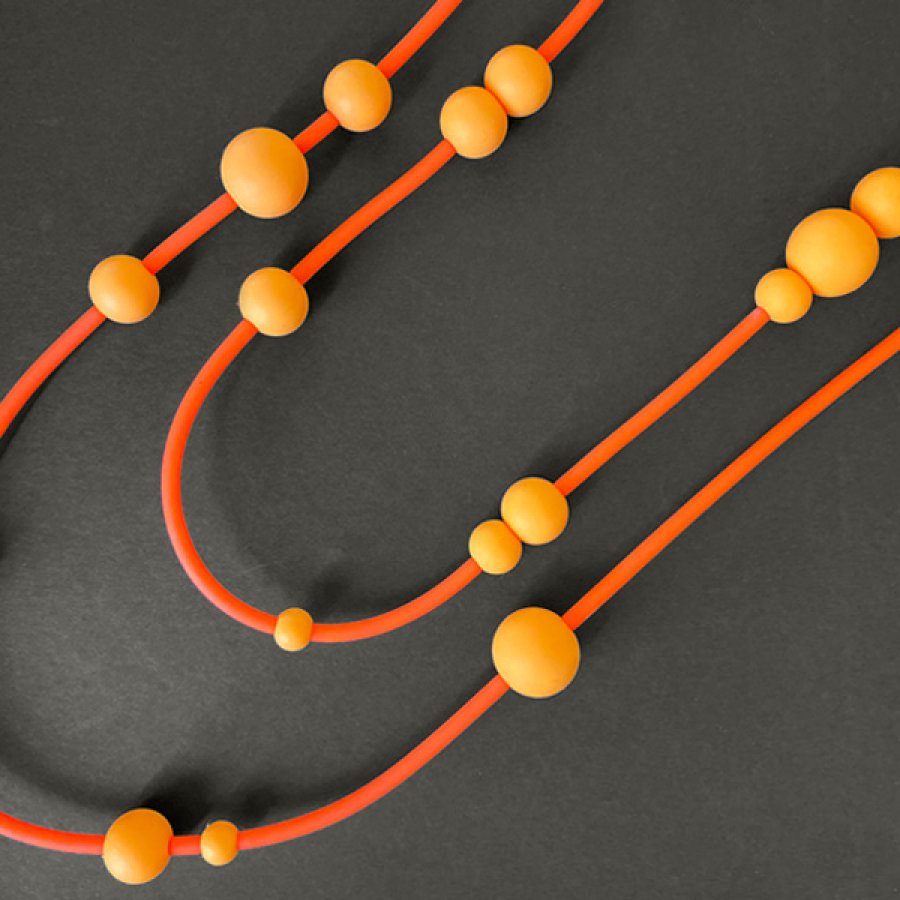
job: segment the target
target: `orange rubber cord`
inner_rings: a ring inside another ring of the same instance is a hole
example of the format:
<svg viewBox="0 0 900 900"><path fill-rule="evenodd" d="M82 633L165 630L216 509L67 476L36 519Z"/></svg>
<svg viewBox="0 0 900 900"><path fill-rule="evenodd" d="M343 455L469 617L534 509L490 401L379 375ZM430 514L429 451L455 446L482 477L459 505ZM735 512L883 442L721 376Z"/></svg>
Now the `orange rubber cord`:
<svg viewBox="0 0 900 900"><path fill-rule="evenodd" d="M554 483L564 495L569 495L580 486L618 453L676 406L707 379L763 328L769 320L767 313L759 307L751 312L684 373L656 397L642 408L577 462Z"/></svg>
<svg viewBox="0 0 900 900"><path fill-rule="evenodd" d="M24 407L55 370L106 321L106 317L95 307L91 306L48 347L21 376L0 403L0 439L4 434Z"/></svg>
<svg viewBox="0 0 900 900"><path fill-rule="evenodd" d="M183 225L151 251L143 260L150 272L156 273L235 211L238 207L227 193L220 196ZM426 13L400 40L378 64L379 69L390 79L436 32L459 6L463 0L436 0ZM296 136L293 140L304 153L308 152L338 128L337 119L327 110Z"/></svg>
<svg viewBox="0 0 900 900"><path fill-rule="evenodd" d="M0 438L12 421L50 374L101 325L105 318L93 305L35 361L0 404ZM231 196L225 193L218 197L172 233L143 258L144 265L152 274L156 274L235 211L238 207ZM436 0L428 10L383 58L377 65L388 79L398 72L436 32L459 6L463 0ZM327 110L296 136L293 141L306 154L338 127L337 119Z"/></svg>
<svg viewBox="0 0 900 900"><path fill-rule="evenodd" d="M164 451L162 473L162 502L166 526L176 555L191 580L201 593L222 611L237 621L257 630L272 634L277 619L239 599L217 580L200 556L192 540L186 521L180 482L187 441L199 411L218 379L254 334L253 326L244 321L229 336L210 358L187 391L174 418ZM701 384L753 337L768 321L767 313L756 308L671 385L587 454L556 482L562 493L569 494L596 472L601 466L651 426ZM424 593L387 612L366 618L338 623L314 623L310 640L320 643L340 643L371 639L406 626L422 618L453 598L481 574L481 568L469 557L448 576ZM340 226L298 264L305 276L317 270L350 240ZM372 200L349 220L354 219L367 209L373 215L385 211ZM347 231L358 235L370 223L364 218Z"/></svg>
<svg viewBox="0 0 900 900"><path fill-rule="evenodd" d="M900 331L900 327L887 338L852 364L778 423L681 507L620 562L613 570L568 610L563 618L571 628L577 629L693 523L747 475L806 425L870 374L900 351ZM239 842L240 849L253 849L293 839L332 825L359 812L402 784L455 739L501 698L509 688L497 674L458 711L411 751L383 773L359 789L321 808L291 819L241 832ZM199 853L199 837L173 838L173 851L180 854Z"/></svg>
<svg viewBox="0 0 900 900"><path fill-rule="evenodd" d="M605 0L580 0L560 24L537 50L548 62L552 62L568 45L577 35L601 6Z"/></svg>
<svg viewBox="0 0 900 900"><path fill-rule="evenodd" d="M900 332L899 328L844 370L772 428L655 530L594 587L570 608L563 617L570 627L577 629L693 523L757 466L821 413L900 351ZM363 810L401 785L449 745L505 695L509 688L499 676L494 676L454 714L395 764L355 791L318 809L284 821L242 831L239 836L239 849L255 849L294 839L331 826ZM103 836L61 831L34 825L0 812L0 835L31 845L64 852L97 855L102 852ZM198 855L199 835L173 837L169 848L174 856Z"/></svg>

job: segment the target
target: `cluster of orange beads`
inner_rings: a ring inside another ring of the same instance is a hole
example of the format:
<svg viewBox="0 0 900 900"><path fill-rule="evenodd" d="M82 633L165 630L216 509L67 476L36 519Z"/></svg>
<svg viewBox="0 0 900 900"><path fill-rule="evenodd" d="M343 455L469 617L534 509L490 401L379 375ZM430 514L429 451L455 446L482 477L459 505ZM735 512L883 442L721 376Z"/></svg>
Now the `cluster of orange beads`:
<svg viewBox="0 0 900 900"><path fill-rule="evenodd" d="M239 209L254 217L268 219L284 216L294 210L306 194L310 182L306 158L295 140L275 129L257 126L239 134L225 147L220 164L220 176L226 191ZM393 96L390 82L378 67L366 61L355 59L341 62L327 76L323 90L325 106L343 128L355 132L370 131L382 123L390 111ZM133 324L144 320L156 309L160 293L158 280L139 258L116 254L100 262L89 277L89 293L93 304L111 321L121 324ZM291 285L268 269L265 275L247 280L242 290L240 304L243 315L264 334L275 336L289 334L302 324L308 307L305 289L296 281Z"/></svg>
<svg viewBox="0 0 900 900"><path fill-rule="evenodd" d="M756 287L756 304L767 312L771 320L780 323L796 322L808 312L815 296L827 298L845 296L862 287L875 272L880 256L879 240L900 237L900 168L883 168L872 172L860 181L852 195L850 209L830 208L813 213L801 222L790 235L786 249L787 267L774 270L764 275Z"/></svg>

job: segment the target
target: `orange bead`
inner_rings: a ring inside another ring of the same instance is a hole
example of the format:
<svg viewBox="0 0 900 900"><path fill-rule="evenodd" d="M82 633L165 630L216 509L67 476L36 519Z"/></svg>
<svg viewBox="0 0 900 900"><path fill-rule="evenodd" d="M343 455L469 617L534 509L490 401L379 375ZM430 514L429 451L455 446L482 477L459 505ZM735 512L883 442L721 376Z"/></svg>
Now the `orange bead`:
<svg viewBox="0 0 900 900"><path fill-rule="evenodd" d="M305 649L311 641L313 622L311 615L305 610L297 608L290 608L285 610L278 616L274 632L274 638L277 645L282 649L289 652L295 652Z"/></svg>
<svg viewBox="0 0 900 900"><path fill-rule="evenodd" d="M554 612L537 606L517 610L503 620L495 633L492 644L493 663L498 673L513 691L527 697L537 699L553 696L568 686L574 678L580 664L580 644L572 629Z"/></svg>
<svg viewBox="0 0 900 900"><path fill-rule="evenodd" d="M297 330L306 319L309 307L307 290L290 272L276 267L259 269L246 278L241 287L239 295L239 306L242 316L250 322L263 334L269 336L285 336Z"/></svg>
<svg viewBox="0 0 900 900"><path fill-rule="evenodd" d="M457 90L445 101L440 114L440 128L443 136L454 148L457 153L465 158L476 159L483 158L495 152L502 144L507 132L508 124L507 116L499 101L485 88L472 86Z"/></svg>
<svg viewBox="0 0 900 900"><path fill-rule="evenodd" d="M523 542L530 545L544 545L556 539L565 529L569 515L568 501L554 484L542 478L528 477L517 482L508 488L501 501L501 516L512 531Z"/></svg>
<svg viewBox="0 0 900 900"><path fill-rule="evenodd" d="M890 239L900 237L900 168L886 167L871 172L860 181L853 193L851 200L851 209L868 222L879 238Z"/></svg>
<svg viewBox="0 0 900 900"><path fill-rule="evenodd" d="M234 824L224 820L220 820L207 825L200 837L200 852L204 861L213 866L225 866L234 860L238 852L238 830Z"/></svg>
<svg viewBox="0 0 900 900"><path fill-rule="evenodd" d="M168 821L159 813L151 809L139 808L125 813L113 822L107 832L103 843L102 856L105 866L112 876L121 882L132 885L143 884L153 880L166 868L170 857L169 847L173 831Z"/></svg>
<svg viewBox="0 0 900 900"><path fill-rule="evenodd" d="M94 267L89 279L89 294L93 303L109 320L122 324L133 324L144 320L157 308L160 294L159 283L155 275L148 271L140 259L127 255L114 255L103 260Z"/></svg>
<svg viewBox="0 0 900 900"><path fill-rule="evenodd" d="M389 114L392 103L392 91L389 80L376 66L366 60L352 59L340 63L331 70L324 83L323 93L325 106L337 119L342 127L353 132L367 132L379 126Z"/></svg>
<svg viewBox="0 0 900 900"><path fill-rule="evenodd" d="M803 278L791 269L782 268L771 271L762 277L757 285L755 295L756 305L766 311L773 322L784 324L795 322L804 316L810 309L813 301L813 294L810 287Z"/></svg>
<svg viewBox="0 0 900 900"><path fill-rule="evenodd" d="M485 573L496 575L505 574L513 569L521 559L522 551L522 543L505 522L496 519L483 522L476 527L471 534L468 547L470 556Z"/></svg>
<svg viewBox="0 0 900 900"><path fill-rule="evenodd" d="M879 258L879 242L871 226L860 216L848 210L832 208L815 212L802 221L794 230L787 243L786 255L788 267L796 271L810 286L815 294L822 297L836 297L846 295L860 288L874 274Z"/></svg>
<svg viewBox="0 0 900 900"><path fill-rule="evenodd" d="M309 178L308 166L304 155L290 137L272 128L253 128L238 134L227 146L222 156L220 171L223 185L240 209L252 216L266 219L280 217L292 211L303 198L307 190Z"/></svg>
<svg viewBox="0 0 900 900"><path fill-rule="evenodd" d="M484 76L485 87L497 98L509 116L518 118L532 115L544 106L550 95L553 83L551 66L536 49L523 45L512 45L502 49L493 56L487 65Z"/></svg>

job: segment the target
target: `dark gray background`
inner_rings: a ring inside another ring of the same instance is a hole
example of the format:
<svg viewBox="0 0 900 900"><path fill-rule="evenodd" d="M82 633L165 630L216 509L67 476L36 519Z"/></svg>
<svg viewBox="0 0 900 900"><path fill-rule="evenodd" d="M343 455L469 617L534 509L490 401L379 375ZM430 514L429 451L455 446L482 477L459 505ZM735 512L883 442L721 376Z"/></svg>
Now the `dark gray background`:
<svg viewBox="0 0 900 900"><path fill-rule="evenodd" d="M879 0L611 1L556 66L557 89L544 113L512 128L505 148L486 162L457 160L311 282L312 317L293 338L256 341L211 399L189 448L185 491L193 529L214 570L241 595L271 612L299 604L330 621L384 611L432 584L462 558L471 525L494 514L503 488L525 473L556 475L687 366L749 310L757 277L781 261L785 236L809 210L846 201L858 176L900 159L900 4ZM396 112L370 136L337 135L311 154L312 192L294 216L267 224L236 215L162 275L165 303L140 328L104 327L39 396L0 459L0 783L3 808L44 824L101 832L125 808L152 801L184 832L220 816L246 826L285 817L335 798L384 768L458 707L489 675L489 638L502 616L526 603L564 610L670 511L796 403L898 324L900 251L888 245L877 277L853 299L821 302L800 326L768 329L705 387L576 494L569 531L503 579L483 579L426 621L377 641L289 656L215 612L187 583L164 536L158 499L158 463L171 414L195 370L236 321L237 286L254 267L295 262L317 239L434 145L441 99L478 76L492 51L508 42L542 40L571 3L469 0L395 83ZM354 820L290 845L245 854L223 871L178 859L143 897L238 898L888 898L900 893L898 724L900 363L892 363L786 447L660 558L584 629L584 663L575 684L558 700L537 704L511 696L413 781ZM85 281L94 261L115 251L143 252L216 194L219 151L237 131L262 123L295 132L320 110L320 82L334 61L354 55L377 58L427 6L427 1L19 2L0 6L0 196L0 384L4 388L86 306ZM122 897L99 863L0 842L2 897Z"/></svg>

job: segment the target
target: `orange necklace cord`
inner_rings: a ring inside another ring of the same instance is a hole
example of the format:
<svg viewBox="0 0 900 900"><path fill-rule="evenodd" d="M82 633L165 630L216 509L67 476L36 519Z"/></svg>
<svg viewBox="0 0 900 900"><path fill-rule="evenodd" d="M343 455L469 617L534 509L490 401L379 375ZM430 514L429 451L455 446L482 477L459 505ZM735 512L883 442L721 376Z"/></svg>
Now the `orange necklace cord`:
<svg viewBox="0 0 900 900"><path fill-rule="evenodd" d="M900 332L899 328L839 374L766 433L655 530L594 587L569 609L563 618L571 628L577 629L693 523L761 463L826 409L900 351ZM238 843L240 849L254 849L294 839L325 828L358 813L402 784L457 738L509 690L504 680L497 674L453 715L399 761L364 786L330 804L291 819L240 832ZM199 854L199 836L174 837L171 846L173 855Z"/></svg>
<svg viewBox="0 0 900 900"><path fill-rule="evenodd" d="M278 617L261 611L236 597L212 573L199 554L191 537L184 512L181 480L187 441L202 406L219 378L256 333L253 326L244 319L207 361L184 396L173 420L164 450L162 468L162 506L169 537L181 565L198 590L220 610L238 622L261 632L273 634ZM570 494L615 455L649 428L699 386L761 330L769 319L764 310L757 307L680 377L582 458L555 483L564 494ZM404 627L422 618L453 598L482 573L477 563L470 557L430 590L387 612L363 619L331 624L313 623L311 641L321 643L340 643L370 639ZM363 218L350 227L346 227L366 209L381 210L381 203L375 198L336 230L298 264L295 270L316 271L343 246L349 233L358 234L371 223Z"/></svg>
<svg viewBox="0 0 900 900"><path fill-rule="evenodd" d="M36 359L0 403L0 439L5 434L11 423L50 375L106 321L106 316L92 305ZM235 211L238 207L229 194L224 193L182 225L143 258L143 263L150 273L156 274ZM428 10L382 59L377 66L388 79L394 76L438 30L461 4L463 0L436 0ZM296 136L293 140L304 154L330 135L338 126L337 119L327 110Z"/></svg>
<svg viewBox="0 0 900 900"><path fill-rule="evenodd" d="M563 618L571 628L577 629L695 521L755 468L826 409L900 351L900 332L899 328L844 370L772 428L655 530L594 587L570 608ZM509 689L505 681L497 674L455 713L413 749L381 774L349 794L318 809L284 821L242 831L238 836L238 849L255 849L294 839L328 827L360 812L401 785L448 746L506 694ZM0 812L0 835L26 844L67 853L98 855L102 853L104 836L62 831L38 826ZM200 851L199 835L172 837L169 847L171 854L179 856L197 855Z"/></svg>

